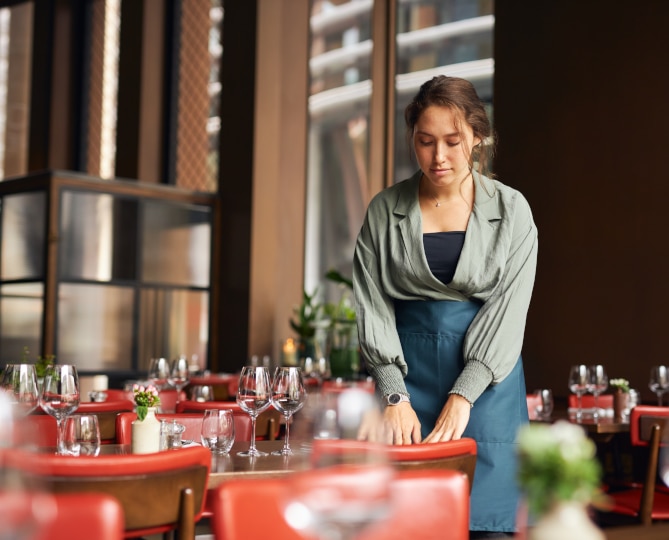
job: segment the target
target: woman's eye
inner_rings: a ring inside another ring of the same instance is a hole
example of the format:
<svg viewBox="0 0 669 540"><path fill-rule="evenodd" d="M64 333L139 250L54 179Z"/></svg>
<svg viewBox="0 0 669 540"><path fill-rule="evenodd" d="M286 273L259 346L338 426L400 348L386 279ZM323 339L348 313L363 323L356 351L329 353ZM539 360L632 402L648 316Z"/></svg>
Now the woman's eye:
<svg viewBox="0 0 669 540"><path fill-rule="evenodd" d="M450 141L447 143L449 147L454 147L460 144L461 141Z"/></svg>
<svg viewBox="0 0 669 540"><path fill-rule="evenodd" d="M419 141L422 146L428 146L432 144L432 141L426 140L421 140Z"/></svg>

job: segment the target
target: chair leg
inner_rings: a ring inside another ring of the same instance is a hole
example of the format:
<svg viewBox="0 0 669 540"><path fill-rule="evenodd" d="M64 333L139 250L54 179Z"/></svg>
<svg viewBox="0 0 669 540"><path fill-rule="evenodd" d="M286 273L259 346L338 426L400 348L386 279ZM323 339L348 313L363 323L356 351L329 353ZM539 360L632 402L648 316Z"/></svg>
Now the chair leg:
<svg viewBox="0 0 669 540"><path fill-rule="evenodd" d="M648 465L641 498L640 502L639 517L642 525L652 525L652 512L656 482L658 459L661 434L661 429L658 424L654 424L651 428L651 432L649 444L649 448Z"/></svg>
<svg viewBox="0 0 669 540"><path fill-rule="evenodd" d="M181 497L179 521L177 531L177 540L194 540L195 536L195 527L194 518L195 514L194 501L195 499L193 490L190 488L182 489Z"/></svg>

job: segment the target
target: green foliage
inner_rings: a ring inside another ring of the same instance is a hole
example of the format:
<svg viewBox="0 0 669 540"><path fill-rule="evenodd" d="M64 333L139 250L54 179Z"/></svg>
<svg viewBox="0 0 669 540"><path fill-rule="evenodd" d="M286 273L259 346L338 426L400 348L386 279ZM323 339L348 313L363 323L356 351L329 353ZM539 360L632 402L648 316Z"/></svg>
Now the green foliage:
<svg viewBox="0 0 669 540"><path fill-rule="evenodd" d="M315 334L315 324L321 317L323 310L323 306L316 301L317 291L310 295L305 290L303 293L303 300L300 306L294 308L294 313L295 317L290 320L291 327L300 337L307 338L312 338Z"/></svg>
<svg viewBox="0 0 669 540"><path fill-rule="evenodd" d="M35 364L36 377L43 378L46 373L47 367L56 363L55 356L54 354L49 354L44 356L38 355ZM29 348L26 346L24 346L21 357L21 363L30 363L29 359L30 355Z"/></svg>
<svg viewBox="0 0 669 540"><path fill-rule="evenodd" d="M548 511L552 505L560 501L574 501L586 504L592 502L597 496L601 474L601 467L595 456L595 445L584 433L581 428L563 420L551 425L531 424L524 427L519 434L519 458L518 481L527 498L530 511L538 517Z"/></svg>

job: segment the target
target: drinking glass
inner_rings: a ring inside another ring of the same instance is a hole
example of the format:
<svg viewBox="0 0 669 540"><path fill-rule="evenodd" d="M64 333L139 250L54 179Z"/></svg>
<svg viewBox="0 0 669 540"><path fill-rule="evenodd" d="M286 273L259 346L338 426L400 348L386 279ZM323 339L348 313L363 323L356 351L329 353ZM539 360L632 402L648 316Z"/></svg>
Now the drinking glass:
<svg viewBox="0 0 669 540"><path fill-rule="evenodd" d="M594 407L593 418L596 422L599 417L599 405L598 401L599 395L603 393L608 387L608 376L603 365L592 365L588 367L588 386L587 391L593 394L594 398Z"/></svg>
<svg viewBox="0 0 669 540"><path fill-rule="evenodd" d="M197 385L192 387L190 396L191 400L199 402L212 401L214 400L214 393L213 386L209 385Z"/></svg>
<svg viewBox="0 0 669 540"><path fill-rule="evenodd" d="M586 365L580 364L582 365L575 365L570 368L569 381L568 380L569 390L577 396L577 403L576 421L579 422L582 418L582 396L586 393L588 386L588 369Z"/></svg>
<svg viewBox="0 0 669 540"><path fill-rule="evenodd" d="M149 383L155 387L158 391L162 390L167 386L170 375L170 364L166 358L152 358L149 365L148 376Z"/></svg>
<svg viewBox="0 0 669 540"><path fill-rule="evenodd" d="M271 403L271 384L267 367L255 366L245 366L242 370L240 375L236 399L241 408L251 417L252 429L251 441L248 451L238 452L238 455L251 457L266 456L266 452L259 451L256 447L256 422L258 415L269 407Z"/></svg>
<svg viewBox="0 0 669 540"><path fill-rule="evenodd" d="M176 388L178 397L180 394L182 389L188 384L190 372L189 371L189 364L188 359L182 355L172 361L170 372L168 379L169 384Z"/></svg>
<svg viewBox="0 0 669 540"><path fill-rule="evenodd" d="M232 410L228 409L209 409L205 411L204 416L201 433L201 438L203 446L210 449L215 454L228 454L235 440L235 435L234 416Z"/></svg>
<svg viewBox="0 0 669 540"><path fill-rule="evenodd" d="M74 456L95 456L99 455L101 442L98 418L96 414L72 414L65 419L64 432L64 448L66 454Z"/></svg>
<svg viewBox="0 0 669 540"><path fill-rule="evenodd" d="M536 417L540 420L550 420L554 405L553 394L551 389L540 389L535 391L535 395L537 396L537 404L535 407Z"/></svg>
<svg viewBox="0 0 669 540"><path fill-rule="evenodd" d="M326 540L347 540L355 538L370 525L386 518L391 511L393 468L387 457L385 445L356 440L357 431L363 421L367 422L369 418L380 418L374 398L367 392L356 389L349 389L337 394L329 394L315 404L316 409L308 414L316 420L311 427L313 432L311 457L308 470L291 473L282 502L283 514L288 524L298 532ZM322 438L322 420L326 418L331 428L328 433L339 438Z"/></svg>
<svg viewBox="0 0 669 540"><path fill-rule="evenodd" d="M57 422L57 453L62 454L68 453L64 447L64 420L78 408L80 401L80 394L78 373L75 365L61 364L56 364L48 367L45 376L40 397L40 405L47 414L54 416Z"/></svg>
<svg viewBox="0 0 669 540"><path fill-rule="evenodd" d="M666 365L653 366L650 373L649 386L650 390L657 394L658 402L658 406L662 406L663 402L663 394L669 390L669 371Z"/></svg>
<svg viewBox="0 0 669 540"><path fill-rule="evenodd" d="M283 448L272 452L273 455L292 455L293 453L289 445L289 432L292 415L303 407L306 397L306 391L301 370L299 367L277 367L273 376L271 402L275 409L283 414L285 421L285 435Z"/></svg>
<svg viewBox="0 0 669 540"><path fill-rule="evenodd" d="M26 416L35 410L39 404L39 393L35 368L34 364L9 364L4 368L1 384L11 401L15 416Z"/></svg>

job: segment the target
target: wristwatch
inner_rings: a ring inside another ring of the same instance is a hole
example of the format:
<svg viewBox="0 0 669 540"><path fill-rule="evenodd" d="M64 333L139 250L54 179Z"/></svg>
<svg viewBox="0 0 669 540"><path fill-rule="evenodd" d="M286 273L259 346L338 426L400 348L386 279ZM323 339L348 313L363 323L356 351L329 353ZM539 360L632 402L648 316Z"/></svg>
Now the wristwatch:
<svg viewBox="0 0 669 540"><path fill-rule="evenodd" d="M387 404L393 406L403 402L410 402L409 396L401 393L392 393L384 397Z"/></svg>

